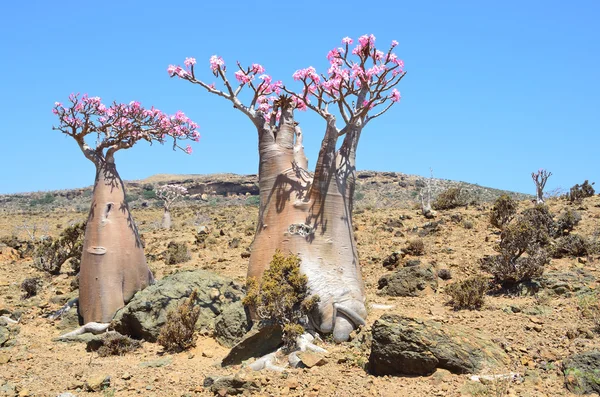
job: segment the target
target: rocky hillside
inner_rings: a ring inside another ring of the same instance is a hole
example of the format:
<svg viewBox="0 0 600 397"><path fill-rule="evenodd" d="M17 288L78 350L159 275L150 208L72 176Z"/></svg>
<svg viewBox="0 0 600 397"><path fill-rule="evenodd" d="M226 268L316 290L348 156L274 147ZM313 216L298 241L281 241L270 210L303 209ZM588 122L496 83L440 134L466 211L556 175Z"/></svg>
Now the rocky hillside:
<svg viewBox="0 0 600 397"><path fill-rule="evenodd" d="M158 186L165 184L177 184L187 187L189 194L186 198L189 203L212 205L228 205L245 204L256 205L259 192L257 175L216 174L208 175L174 175L158 174L145 179L125 182L129 205L134 208L142 208L160 205L153 190ZM359 171L355 196L355 208L383 208L387 207L410 208L420 202L419 193L430 181L423 177L394 172ZM0 207L2 212L31 211L44 211L59 208L63 208L72 211L88 211L92 192L92 186L78 189L0 195ZM446 189L454 187L461 187L461 196L466 203L475 202L489 202L506 193L518 200L528 199L532 196L467 183L440 179L431 179L431 188L433 198Z"/></svg>

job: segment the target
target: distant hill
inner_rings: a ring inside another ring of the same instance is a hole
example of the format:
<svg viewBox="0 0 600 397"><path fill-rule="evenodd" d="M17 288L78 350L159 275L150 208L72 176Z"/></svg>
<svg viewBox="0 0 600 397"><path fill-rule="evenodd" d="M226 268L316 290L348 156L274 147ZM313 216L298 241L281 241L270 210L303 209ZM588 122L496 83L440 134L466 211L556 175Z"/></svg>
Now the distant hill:
<svg viewBox="0 0 600 397"><path fill-rule="evenodd" d="M202 205L258 205L258 175L217 174L203 175L195 174L181 175L157 174L142 180L125 181L128 202L132 208L160 205L159 201L155 198L154 187L165 184L177 184L185 186L188 190L187 202ZM355 208L359 209L367 207L376 208L388 207L409 208L420 202L419 193L426 185L428 178L395 172L358 171L357 176L357 185L355 195ZM70 211L88 211L92 193L92 186L82 188L52 191L0 195L0 209L4 212L47 210L52 209L64 209ZM517 200L532 199L531 195L502 190L456 181L435 178L431 180L433 198L448 188L460 188L462 196L469 202L491 202L504 193Z"/></svg>

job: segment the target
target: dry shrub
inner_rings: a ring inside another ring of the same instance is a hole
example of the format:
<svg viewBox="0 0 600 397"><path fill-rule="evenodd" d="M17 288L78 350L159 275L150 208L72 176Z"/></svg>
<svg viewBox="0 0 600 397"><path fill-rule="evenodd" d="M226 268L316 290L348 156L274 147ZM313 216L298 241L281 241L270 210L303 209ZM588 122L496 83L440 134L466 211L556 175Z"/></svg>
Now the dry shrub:
<svg viewBox="0 0 600 397"><path fill-rule="evenodd" d="M21 284L21 288L24 292L23 299L27 299L36 295L41 284L41 281L37 278L26 278Z"/></svg>
<svg viewBox="0 0 600 397"><path fill-rule="evenodd" d="M166 265L172 265L182 263L191 260L191 255L186 243L184 242L179 243L174 241L170 241L167 246L167 250L163 254Z"/></svg>
<svg viewBox="0 0 600 397"><path fill-rule="evenodd" d="M489 288L489 281L486 277L478 275L449 285L445 288L445 293L450 296L451 300L449 303L455 310L464 309L480 309L484 303L485 295Z"/></svg>
<svg viewBox="0 0 600 397"><path fill-rule="evenodd" d="M62 265L71 258L71 265L74 272L78 274L82 253L86 222L80 222L66 228L62 231L57 239L49 237L42 240L36 245L34 252L34 266L40 270L47 272L52 275L56 275L60 274Z"/></svg>
<svg viewBox="0 0 600 397"><path fill-rule="evenodd" d="M407 254L411 255L418 256L424 255L425 251L425 245L422 239L413 239L408 242L407 245L404 250Z"/></svg>
<svg viewBox="0 0 600 397"><path fill-rule="evenodd" d="M557 236L566 235L573 231L582 219L580 214L576 210L568 209L561 214L558 218L556 222L555 235Z"/></svg>
<svg viewBox="0 0 600 397"><path fill-rule="evenodd" d="M543 274L545 265L549 262L548 253L539 247L530 251L526 256L518 257L502 254L491 257L482 263L483 270L487 271L494 276L494 282L505 288L509 288L519 283L539 277Z"/></svg>
<svg viewBox="0 0 600 397"><path fill-rule="evenodd" d="M264 273L260 283L254 278L249 278L247 282L247 294L243 301L245 305L253 307L260 319L272 321L281 326L283 330L283 340L286 346L290 347L294 345L296 338L305 331L302 323L316 306L319 300L318 296L309 296L307 277L300 272L300 258L295 255L285 256L278 250L273 257L269 267Z"/></svg>
<svg viewBox="0 0 600 397"><path fill-rule="evenodd" d="M521 213L520 221L529 223L536 232L533 243L537 243L545 247L549 242L550 237L556 235L556 224L553 219L553 216L546 205L542 204L538 204L533 207L525 210Z"/></svg>
<svg viewBox="0 0 600 397"><path fill-rule="evenodd" d="M461 187L452 187L454 188L449 188L439 194L436 198L433 204L433 208L436 210L444 210L456 208L465 205L465 200L461 196Z"/></svg>
<svg viewBox="0 0 600 397"><path fill-rule="evenodd" d="M552 254L554 258L562 258L567 256L576 257L591 255L594 251L593 244L586 237L576 234L568 234L570 235L563 236L557 239Z"/></svg>
<svg viewBox="0 0 600 397"><path fill-rule="evenodd" d="M501 229L513 219L516 213L517 208L517 204L515 200L508 196L509 195L504 194L495 201L490 214L490 223L495 227Z"/></svg>
<svg viewBox="0 0 600 397"><path fill-rule="evenodd" d="M114 356L112 355L122 356L128 353L136 350L141 347L141 342L124 335L122 335L116 332L108 332L102 337L100 346L97 350L97 354L101 357Z"/></svg>
<svg viewBox="0 0 600 397"><path fill-rule="evenodd" d="M572 202L581 202L584 198L593 196L595 193L595 189L591 186L595 183L590 184L586 179L582 185L577 184L571 187L570 191L567 195L568 200Z"/></svg>
<svg viewBox="0 0 600 397"><path fill-rule="evenodd" d="M164 347L165 351L172 352L179 352L195 346L195 326L200 313L200 307L194 305L197 298L197 292L195 289L187 299L176 308L169 310L165 324L162 328L158 337L157 342Z"/></svg>

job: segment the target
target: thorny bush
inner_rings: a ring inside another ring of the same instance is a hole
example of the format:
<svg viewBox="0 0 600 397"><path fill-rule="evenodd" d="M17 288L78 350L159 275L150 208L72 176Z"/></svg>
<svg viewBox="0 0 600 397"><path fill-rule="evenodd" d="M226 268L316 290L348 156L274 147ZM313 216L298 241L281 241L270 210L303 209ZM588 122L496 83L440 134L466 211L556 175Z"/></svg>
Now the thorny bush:
<svg viewBox="0 0 600 397"><path fill-rule="evenodd" d="M482 307L485 299L485 295L489 288L489 279L483 276L479 275L449 285L446 287L445 292L451 299L449 303L455 310L464 309L478 309Z"/></svg>
<svg viewBox="0 0 600 397"><path fill-rule="evenodd" d="M60 274L61 268L66 261L70 259L73 272L78 274L82 254L84 234L85 234L86 222L80 222L66 228L62 231L57 239L49 237L38 243L34 251L34 265L35 267L52 275L56 275Z"/></svg>
<svg viewBox="0 0 600 397"><path fill-rule="evenodd" d="M501 229L513 219L516 213L517 209L517 205L516 201L509 196L504 194L495 201L490 214L490 223L495 227Z"/></svg>
<svg viewBox="0 0 600 397"><path fill-rule="evenodd" d="M177 307L172 309L167 314L166 324L161 329L157 342L168 352L177 352L185 350L195 346L195 326L200 313L200 307L195 304L197 297L197 292L195 289L186 300Z"/></svg>

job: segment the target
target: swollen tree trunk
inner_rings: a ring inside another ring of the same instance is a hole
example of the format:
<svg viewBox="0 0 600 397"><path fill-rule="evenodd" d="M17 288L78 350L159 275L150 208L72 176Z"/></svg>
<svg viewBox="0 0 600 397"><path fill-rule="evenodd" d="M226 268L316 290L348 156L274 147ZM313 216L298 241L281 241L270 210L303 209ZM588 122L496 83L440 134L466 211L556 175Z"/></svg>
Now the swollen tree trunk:
<svg viewBox="0 0 600 397"><path fill-rule="evenodd" d="M301 270L307 277L310 292L319 296L320 300L318 307L312 314L312 323L319 330L326 333L333 332L335 341L347 340L351 331L364 321L366 314L364 287L359 265L352 221L352 200L355 183L355 151L360 131L348 131L339 152L335 150L338 134L333 117L329 120L313 178L306 170L307 163L302 144L302 134L289 109L284 109L281 116L280 126L275 130L259 127L259 175L260 201L259 220L250 258L248 277L260 278L268 266L277 248L284 253L297 254L301 260Z"/></svg>
<svg viewBox="0 0 600 397"><path fill-rule="evenodd" d="M125 199L125 192L123 183L117 172L112 155L107 155L106 159L96 159L96 174L91 207L86 228L80 271L79 308L84 323L93 322L107 323L111 321L116 311L125 305L135 293L153 282L153 276L146 263L142 244Z"/></svg>
<svg viewBox="0 0 600 397"><path fill-rule="evenodd" d="M162 219L162 228L165 229L170 229L172 225L170 210L165 205L164 210L164 211Z"/></svg>

